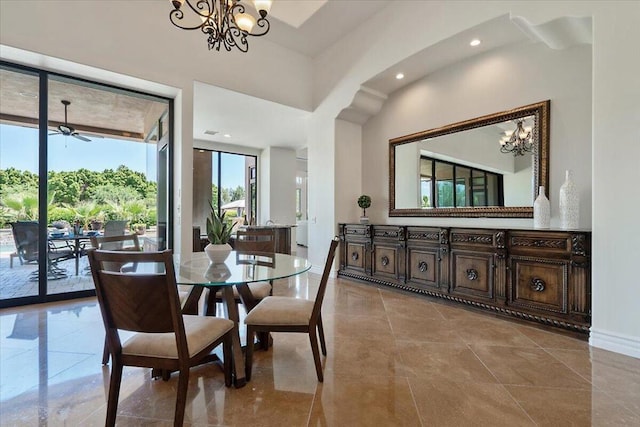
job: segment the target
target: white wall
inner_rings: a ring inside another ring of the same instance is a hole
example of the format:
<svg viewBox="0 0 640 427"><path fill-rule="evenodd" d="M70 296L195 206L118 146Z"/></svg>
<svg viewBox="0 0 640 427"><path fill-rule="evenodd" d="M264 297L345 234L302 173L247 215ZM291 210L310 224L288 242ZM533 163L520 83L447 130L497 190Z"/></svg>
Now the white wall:
<svg viewBox="0 0 640 427"><path fill-rule="evenodd" d="M296 161L295 150L277 147L269 147L263 151L259 161L259 209L260 213L259 218L260 226L270 220L279 224L295 225L295 193Z"/></svg>
<svg viewBox="0 0 640 427"><path fill-rule="evenodd" d="M562 51L552 50L541 44L524 44L486 53L438 71L390 95L380 113L369 120L363 128L363 144L370 148L363 153L363 164L372 165L387 163L389 139L549 99L551 100L550 200L552 205L552 226L559 225L558 193L564 178L564 170L575 165L582 165L576 173L580 175L578 184L581 194L581 227L590 228L591 220L591 151L588 143L591 139L591 45L578 46ZM388 173L381 173L380 168L363 168L363 191L371 194L376 203L370 216L377 222L394 223L449 224L449 220L441 218L424 218L420 219L390 218L385 208L388 197ZM532 226L532 219L476 219L454 219L456 225L476 225L480 222L491 224ZM527 189L530 195L529 207L533 200L533 190L529 182ZM506 156L499 152L496 140L494 156Z"/></svg>
<svg viewBox="0 0 640 427"><path fill-rule="evenodd" d="M339 185L344 187L344 191L336 188L335 193L340 196L336 199L336 223L343 222L347 222L355 216L359 218L362 213L356 202L359 196L361 195L360 190L363 186L361 181L362 177L362 147L361 126L341 120L335 120L335 156L336 172L335 185ZM326 252L330 241L326 241L321 247Z"/></svg>

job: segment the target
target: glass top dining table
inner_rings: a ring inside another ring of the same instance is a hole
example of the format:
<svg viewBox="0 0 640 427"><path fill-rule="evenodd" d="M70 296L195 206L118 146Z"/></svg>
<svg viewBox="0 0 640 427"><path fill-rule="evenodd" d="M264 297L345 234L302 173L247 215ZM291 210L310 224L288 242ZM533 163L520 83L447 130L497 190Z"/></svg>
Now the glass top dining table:
<svg viewBox="0 0 640 427"><path fill-rule="evenodd" d="M311 263L306 259L285 254L253 255L231 251L225 262L216 264L211 262L204 252L174 255L174 264L177 285L193 285L189 295L183 305L183 314L197 314L200 298L204 290L209 290L204 301L204 315L215 315L216 296L219 290L227 318L233 321L235 330L232 336L232 346L234 381L236 387L243 387L246 383L245 368L239 334L239 314L233 289L235 287L246 311L249 312L257 303L250 291L248 284L255 282L270 281L291 277L308 271L311 267Z"/></svg>
<svg viewBox="0 0 640 427"><path fill-rule="evenodd" d="M256 255L250 255L231 251L224 264L212 264L204 252L174 255L174 261L176 276L176 280L179 285L198 285L208 287L220 287L281 279L297 275L308 271L311 267L311 263L306 259L290 255L276 253L268 256Z"/></svg>

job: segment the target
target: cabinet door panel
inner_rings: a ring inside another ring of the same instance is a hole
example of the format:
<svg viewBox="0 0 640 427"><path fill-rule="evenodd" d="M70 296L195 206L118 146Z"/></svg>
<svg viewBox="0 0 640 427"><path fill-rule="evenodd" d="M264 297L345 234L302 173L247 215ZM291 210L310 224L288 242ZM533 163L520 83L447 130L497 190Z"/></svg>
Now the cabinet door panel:
<svg viewBox="0 0 640 427"><path fill-rule="evenodd" d="M437 250L431 251L426 250L409 248L409 258L407 275L408 281L437 287L437 273L438 261Z"/></svg>
<svg viewBox="0 0 640 427"><path fill-rule="evenodd" d="M397 274L397 267L396 263L397 255L397 249L394 247L387 247L376 245L374 250L373 267L374 275L379 273L396 276Z"/></svg>
<svg viewBox="0 0 640 427"><path fill-rule="evenodd" d="M352 268L359 269L363 270L365 265L365 244L361 243L347 242L346 259L345 263L348 268Z"/></svg>
<svg viewBox="0 0 640 427"><path fill-rule="evenodd" d="M475 254L460 252L452 252L452 270L451 268L452 278L451 289L452 293L457 293L491 299L493 298L493 283L492 254Z"/></svg>
<svg viewBox="0 0 640 427"><path fill-rule="evenodd" d="M567 262L550 260L544 263L539 260L529 260L525 258L512 257L512 303L516 305L561 313L567 313Z"/></svg>

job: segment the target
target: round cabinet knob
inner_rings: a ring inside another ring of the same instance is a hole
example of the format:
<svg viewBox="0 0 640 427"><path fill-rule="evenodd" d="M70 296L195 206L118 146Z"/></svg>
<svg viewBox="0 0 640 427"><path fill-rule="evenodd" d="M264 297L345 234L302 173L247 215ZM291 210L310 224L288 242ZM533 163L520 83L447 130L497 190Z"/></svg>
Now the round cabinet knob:
<svg viewBox="0 0 640 427"><path fill-rule="evenodd" d="M389 263L389 258L387 256L383 256L381 259L381 263L383 266L387 266Z"/></svg>
<svg viewBox="0 0 640 427"><path fill-rule="evenodd" d="M546 287L546 283L542 279L535 277L531 278L530 287L534 292L542 292L544 291Z"/></svg>
<svg viewBox="0 0 640 427"><path fill-rule="evenodd" d="M468 280L473 281L478 279L478 271L474 269L467 269L466 272Z"/></svg>
<svg viewBox="0 0 640 427"><path fill-rule="evenodd" d="M354 261L358 260L359 256L360 255L356 252L353 252L351 255L352 260Z"/></svg>
<svg viewBox="0 0 640 427"><path fill-rule="evenodd" d="M422 262L419 262L418 267L421 272L426 272L428 268L428 264L424 261L420 261Z"/></svg>

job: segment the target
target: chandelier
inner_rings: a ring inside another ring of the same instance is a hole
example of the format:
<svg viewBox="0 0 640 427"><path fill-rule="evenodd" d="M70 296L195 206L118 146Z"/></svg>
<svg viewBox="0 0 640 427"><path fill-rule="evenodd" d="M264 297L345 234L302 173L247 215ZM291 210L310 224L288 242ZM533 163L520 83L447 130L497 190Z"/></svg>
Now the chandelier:
<svg viewBox="0 0 640 427"><path fill-rule="evenodd" d="M513 153L514 156L524 156L526 152L533 152L534 148L534 143L531 132L531 128L523 128L523 121L518 121L516 128L509 136L509 131L504 132L506 134L500 141L500 151L503 153Z"/></svg>
<svg viewBox="0 0 640 427"><path fill-rule="evenodd" d="M208 48L219 51L221 46L230 51L234 47L243 52L248 52L247 36L262 36L268 33L270 24L266 17L270 10L272 0L253 0L255 9L259 15L257 19L251 14L246 12L245 7L241 0L170 0L174 8L170 13L170 20L172 24L179 28L187 30L200 30L207 36ZM255 26L257 31L252 32Z"/></svg>

